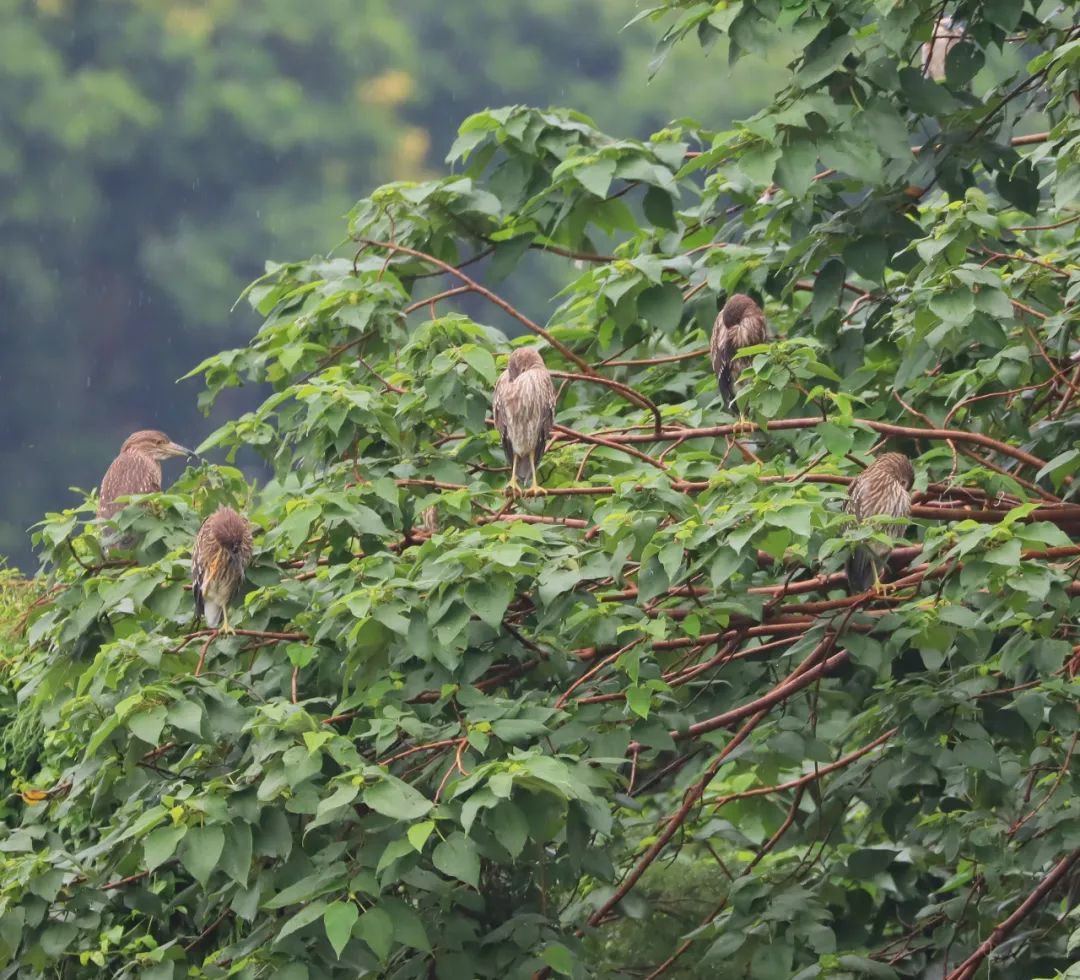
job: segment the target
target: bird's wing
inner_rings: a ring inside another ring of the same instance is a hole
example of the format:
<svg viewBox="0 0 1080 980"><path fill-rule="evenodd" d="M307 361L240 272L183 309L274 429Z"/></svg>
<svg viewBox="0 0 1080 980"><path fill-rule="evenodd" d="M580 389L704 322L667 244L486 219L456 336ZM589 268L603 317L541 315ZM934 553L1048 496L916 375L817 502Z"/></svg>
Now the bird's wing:
<svg viewBox="0 0 1080 980"><path fill-rule="evenodd" d="M762 313L749 313L740 320L735 329L732 346L736 350L764 343L768 340L767 321Z"/></svg>
<svg viewBox="0 0 1080 980"><path fill-rule="evenodd" d="M527 397L530 401L535 400L538 423L537 441L534 450L534 461L538 465L546 449L547 442L553 432L556 395L550 374L546 368L535 368L525 373L522 379L527 379Z"/></svg>
<svg viewBox="0 0 1080 980"><path fill-rule="evenodd" d="M858 476L850 486L843 510L863 521L877 516L900 518L909 516L911 508L910 496L904 485L887 473L876 471L871 467ZM889 534L896 537L903 536L904 525L890 523L882 528Z"/></svg>
<svg viewBox="0 0 1080 980"><path fill-rule="evenodd" d="M848 492L844 502L843 508L844 512L860 518L864 516L861 504L862 502L864 482L862 473L860 476L855 478L848 488Z"/></svg>
<svg viewBox="0 0 1080 980"><path fill-rule="evenodd" d="M911 510L911 503L910 494L900 482L894 479L890 479L882 503L882 515L897 518L905 518L910 516ZM898 538L903 537L907 525L897 522L888 524L884 529L890 536Z"/></svg>
<svg viewBox="0 0 1080 980"><path fill-rule="evenodd" d="M111 518L123 508L117 501L117 497L161 491L161 473L160 466L150 459L139 454L123 453L113 461L102 480L98 513L98 517Z"/></svg>
<svg viewBox="0 0 1080 980"><path fill-rule="evenodd" d="M720 376L725 359L730 361L729 332L723 321L723 312L716 315L710 339L710 358L714 374Z"/></svg>
<svg viewBox="0 0 1080 980"><path fill-rule="evenodd" d="M505 371L499 378L495 387L492 404L494 422L501 439L503 448L508 462L512 464L514 457L512 445L510 439L506 415L513 382Z"/></svg>

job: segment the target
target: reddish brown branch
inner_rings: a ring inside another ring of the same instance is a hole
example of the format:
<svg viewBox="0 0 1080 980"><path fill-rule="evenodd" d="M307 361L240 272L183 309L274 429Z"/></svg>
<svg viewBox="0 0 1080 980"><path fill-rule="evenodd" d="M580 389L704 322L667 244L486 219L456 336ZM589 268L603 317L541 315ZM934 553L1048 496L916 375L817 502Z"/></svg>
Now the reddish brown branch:
<svg viewBox="0 0 1080 980"><path fill-rule="evenodd" d="M1017 926L1039 905L1067 874L1080 856L1080 849L1073 851L1061 860L1039 883L1013 913L996 926L991 933L960 966L948 974L945 980L970 980L982 963L993 950L1003 943Z"/></svg>
<svg viewBox="0 0 1080 980"><path fill-rule="evenodd" d="M701 348L678 354L639 359L613 359L602 362L606 367L629 367L650 366L659 364L670 363L700 358L709 354L709 348Z"/></svg>
<svg viewBox="0 0 1080 980"><path fill-rule="evenodd" d="M617 392L633 403L650 411L654 418L654 432L658 437L662 429L662 420L660 412L654 402L631 387L604 377L595 374L587 375L553 370L549 373L555 377L570 380L597 383L608 387Z"/></svg>
<svg viewBox="0 0 1080 980"><path fill-rule="evenodd" d="M443 300L459 295L472 292L471 286L463 285L441 291L425 299L419 300L412 303L403 308L402 313L408 315L425 306L429 306L433 309L434 304Z"/></svg>
<svg viewBox="0 0 1080 980"><path fill-rule="evenodd" d="M555 431L563 435L571 436L578 440L613 449L635 457L665 472L667 471L667 465L640 451L612 439L586 434L556 423L553 427Z"/></svg>
<svg viewBox="0 0 1080 980"><path fill-rule="evenodd" d="M412 256L434 265L447 274L455 277L474 292L483 297L531 331L541 337L568 360L575 364L586 374L592 374L592 370L587 362L555 338L546 330L527 317L506 301L474 280L459 269L427 253L392 242L382 242L375 240L362 238L357 241L363 246L383 249Z"/></svg>
<svg viewBox="0 0 1080 980"><path fill-rule="evenodd" d="M611 896L589 917L589 926L597 926L635 886L647 869L657 858L700 800L705 790L727 757L743 742L766 715L768 711L764 710L746 722L718 754L702 776L687 792L680 807L667 823L652 845Z"/></svg>
<svg viewBox="0 0 1080 980"><path fill-rule="evenodd" d="M894 727L861 748L831 763L803 776L781 784L751 789L719 797L712 801L712 805L717 809L734 800L755 797L798 788L818 780L839 769L844 768L890 739L897 733L898 728Z"/></svg>

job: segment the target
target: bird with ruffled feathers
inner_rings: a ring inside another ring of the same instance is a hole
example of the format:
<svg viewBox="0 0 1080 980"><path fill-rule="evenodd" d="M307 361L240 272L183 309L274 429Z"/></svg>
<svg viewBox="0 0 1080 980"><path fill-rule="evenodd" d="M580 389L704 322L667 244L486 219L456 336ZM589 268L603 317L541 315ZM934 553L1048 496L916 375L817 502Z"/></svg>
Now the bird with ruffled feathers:
<svg viewBox="0 0 1080 980"><path fill-rule="evenodd" d="M550 375L539 352L531 347L519 347L511 353L506 369L496 383L492 405L494 419L511 471L507 489L513 497L521 493L521 484L530 479L528 494L540 494L544 492L537 479L537 469L553 429L556 396Z"/></svg>
<svg viewBox="0 0 1080 980"><path fill-rule="evenodd" d="M710 360L726 407L730 412L735 409L737 379L750 363L750 358L736 358L737 350L765 343L768 339L768 328L765 316L760 306L749 295L738 293L731 295L715 319L710 342Z"/></svg>
<svg viewBox="0 0 1080 980"><path fill-rule="evenodd" d="M903 453L889 452L879 456L850 484L844 510L863 523L873 525L893 539L903 537L907 523L899 521L876 521L875 518L908 518L911 512L911 491L915 474L910 460ZM884 560L891 550L891 543L869 541L857 545L847 560L845 567L850 595L881 589L881 572Z"/></svg>
<svg viewBox="0 0 1080 980"><path fill-rule="evenodd" d="M207 626L212 629L220 628L220 632L228 634L234 632L228 621L228 607L240 588L253 552L252 532L249 522L232 508L222 506L205 520L196 536L192 553L191 570L196 613L204 618Z"/></svg>

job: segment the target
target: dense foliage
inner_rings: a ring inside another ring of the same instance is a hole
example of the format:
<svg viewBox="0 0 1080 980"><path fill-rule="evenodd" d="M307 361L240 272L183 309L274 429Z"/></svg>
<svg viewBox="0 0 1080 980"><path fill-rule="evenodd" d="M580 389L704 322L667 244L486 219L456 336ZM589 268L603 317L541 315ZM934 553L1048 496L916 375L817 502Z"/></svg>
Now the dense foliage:
<svg viewBox="0 0 1080 980"><path fill-rule="evenodd" d="M789 84L766 111L724 133L676 123L645 141L609 137L576 112L513 107L476 113L462 124L445 179L388 184L354 206L342 254L272 267L249 291L265 323L247 346L206 360L204 405L242 383L267 382L274 392L258 409L222 426L200 450L258 449L274 478L254 489L229 464L191 469L167 492L119 517L141 540L133 559L105 559L87 506L47 518L38 535L49 577L37 583L3 682L6 838L0 847L0 976L202 977L857 976L1055 976L1068 967L1080 837L1075 666L1080 507L1072 501L1080 458L1074 424L1080 371L1068 358L1080 279L1080 149L1077 4L966 2L948 10L965 23L939 83L918 68L940 4L752 0L667 5L661 54L685 35L730 37L732 54L752 57L781 30L801 44ZM498 439L487 423L491 388L510 345L496 324L515 323L559 374L558 432L540 470L547 495L507 502ZM847 597L840 568L849 545L869 535L839 511L846 483L881 445L909 454L917 472L913 539L895 550L889 594ZM192 533L220 501L244 508L261 530L235 638L194 629L186 581ZM756 352L735 419L722 410L703 349L720 298L739 288L762 296L777 339ZM540 326L503 299L514 277L533 275L536 260L577 271Z"/></svg>
<svg viewBox="0 0 1080 980"><path fill-rule="evenodd" d="M195 443L206 429L189 390L172 391L173 382L207 354L246 339L256 320L230 308L243 286L262 270L264 259L310 255L340 240L341 218L361 191L387 180L431 177L465 114L503 102L564 103L602 111L601 123L635 135L661 126L675 111L721 124L758 109L783 78L779 63L764 75L760 64L687 93L673 71L646 85L652 35L645 25L620 33L627 16L624 0L546 0L529 10L497 0L454 5L435 0L297 3L293 0L154 2L143 0L0 0L0 191L6 204L0 219L0 331L6 424L0 432L0 553L33 570L27 529L44 511L71 504L70 485L90 489L127 432L150 424ZM566 280L516 283L516 302L539 305ZM217 422L258 404L253 392L224 400ZM702 58L684 45L675 67L702 75Z"/></svg>

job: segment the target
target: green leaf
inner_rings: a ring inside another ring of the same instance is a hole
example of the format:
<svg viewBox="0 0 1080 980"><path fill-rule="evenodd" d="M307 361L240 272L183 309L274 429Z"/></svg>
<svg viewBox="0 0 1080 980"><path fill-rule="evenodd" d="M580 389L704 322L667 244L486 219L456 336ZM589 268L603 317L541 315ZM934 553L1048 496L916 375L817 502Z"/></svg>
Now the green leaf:
<svg viewBox="0 0 1080 980"><path fill-rule="evenodd" d="M852 876L859 880L869 880L889 867L896 858L898 851L890 848L861 848L848 856L847 863L848 869Z"/></svg>
<svg viewBox="0 0 1080 980"><path fill-rule="evenodd" d="M172 857L188 828L184 825L157 828L148 835L143 842L144 863L148 871L152 871Z"/></svg>
<svg viewBox="0 0 1080 980"><path fill-rule="evenodd" d="M58 957L66 951L77 935L78 929L74 922L52 923L42 931L39 939L42 950L49 956L54 958Z"/></svg>
<svg viewBox="0 0 1080 980"><path fill-rule="evenodd" d="M455 832L437 846L432 855L432 862L437 869L447 875L462 881L475 888L479 885L480 862L472 841L459 832Z"/></svg>
<svg viewBox="0 0 1080 980"><path fill-rule="evenodd" d="M641 292L637 300L638 312L650 325L669 334L678 326L682 312L683 303L681 290L674 283L665 283L660 285L652 286Z"/></svg>
<svg viewBox="0 0 1080 980"><path fill-rule="evenodd" d="M313 829L339 819L343 809L353 802L360 791L359 787L350 783L340 783L331 795L319 802L314 819L308 825L305 831L309 832Z"/></svg>
<svg viewBox="0 0 1080 980"><path fill-rule="evenodd" d="M266 900L262 906L267 909L277 909L308 901L313 898L341 888L345 874L340 864L311 873L291 884Z"/></svg>
<svg viewBox="0 0 1080 980"><path fill-rule="evenodd" d="M602 158L593 162L573 169L573 177L594 196L602 198L606 196L616 169L616 160L608 158Z"/></svg>
<svg viewBox="0 0 1080 980"><path fill-rule="evenodd" d="M576 567L568 568L561 568L549 566L542 571L538 580L538 593L542 603L547 606L557 597L572 589L582 578L582 574Z"/></svg>
<svg viewBox="0 0 1080 980"><path fill-rule="evenodd" d="M182 866L204 887L217 866L225 842L224 830L219 826L205 826L203 827L189 827L180 844L179 856Z"/></svg>
<svg viewBox="0 0 1080 980"><path fill-rule="evenodd" d="M556 972L565 976L572 976L574 964L573 958L569 950L564 945L553 943L545 947L541 954L541 959Z"/></svg>
<svg viewBox="0 0 1080 980"><path fill-rule="evenodd" d="M999 171L995 178L995 185L999 193L1009 202L1019 209L1033 216L1038 213L1040 202L1039 177L1037 172L1029 161L1024 160L1019 163L1009 172Z"/></svg>
<svg viewBox="0 0 1080 980"><path fill-rule="evenodd" d="M484 580L470 582L466 588L465 599L468 606L482 621L493 628L500 626L505 612L514 595L514 581L509 575L497 575Z"/></svg>
<svg viewBox="0 0 1080 980"><path fill-rule="evenodd" d="M520 854L528 837L528 823L520 809L513 802L506 801L498 804L491 812L488 820L495 837L504 848L515 858Z"/></svg>
<svg viewBox="0 0 1080 980"><path fill-rule="evenodd" d="M338 959L351 937L352 930L359 917L359 913L355 904L351 902L338 901L328 905L323 913L323 921L327 937L333 948Z"/></svg>
<svg viewBox="0 0 1080 980"><path fill-rule="evenodd" d="M226 827L226 841L220 862L221 867L232 880L242 885L247 883L251 867L253 844L253 837L250 824L234 822Z"/></svg>
<svg viewBox="0 0 1080 980"><path fill-rule="evenodd" d="M151 745L156 745L166 720L167 711L164 705L156 705L148 710L129 717L126 722L128 728L139 738Z"/></svg>
<svg viewBox="0 0 1080 980"><path fill-rule="evenodd" d="M394 923L390 916L379 907L372 907L361 915L356 926L356 931L372 950L382 963L386 961L392 947L394 929Z"/></svg>
<svg viewBox="0 0 1080 980"><path fill-rule="evenodd" d="M295 932L320 919L327 906L327 901L317 901L306 906L284 923L274 940L276 944Z"/></svg>
<svg viewBox="0 0 1080 980"><path fill-rule="evenodd" d="M405 821L412 821L427 814L433 807L433 803L408 784L390 775L384 775L378 782L364 790L364 801L369 807L382 815Z"/></svg>
<svg viewBox="0 0 1080 980"><path fill-rule="evenodd" d="M435 828L435 823L432 821L423 821L410 827L407 831L407 838L417 852L422 852L428 839Z"/></svg>
<svg viewBox="0 0 1080 980"><path fill-rule="evenodd" d="M1035 481L1040 480L1049 475L1056 473L1064 468L1065 474L1074 473L1077 467L1068 465L1080 458L1080 449L1071 448L1055 456L1035 474Z"/></svg>
<svg viewBox="0 0 1080 980"><path fill-rule="evenodd" d="M181 730L189 732L197 737L201 737L202 733L203 712L201 706L192 701L183 700L172 703L168 710L168 721L175 727Z"/></svg>
<svg viewBox="0 0 1080 980"><path fill-rule="evenodd" d="M850 427L842 426L829 422L825 422L817 425L817 431L826 449L834 456L842 457L851 451L855 440L856 430Z"/></svg>
<svg viewBox="0 0 1080 980"><path fill-rule="evenodd" d="M831 314L837 312L840 302L846 271L843 263L833 257L825 262L815 279L813 296L811 303L811 318L815 323L819 323Z"/></svg>
<svg viewBox="0 0 1080 980"><path fill-rule="evenodd" d="M982 7L983 13L987 20L994 24L1006 33L1013 31L1019 23L1023 10L1023 5L1018 5L1008 0L985 0Z"/></svg>
<svg viewBox="0 0 1080 980"><path fill-rule="evenodd" d="M626 700L628 705L632 711L643 719L647 719L650 711L652 700L652 692L650 688L642 686L632 686L626 689Z"/></svg>
<svg viewBox="0 0 1080 980"><path fill-rule="evenodd" d="M494 358L488 350L480 347L467 347L463 353L464 359L490 384L494 384L496 380L496 367Z"/></svg>
<svg viewBox="0 0 1080 980"><path fill-rule="evenodd" d="M656 227L668 230L676 230L677 224L671 195L657 186L650 186L645 193L642 204L644 213L647 220Z"/></svg>
<svg viewBox="0 0 1080 980"><path fill-rule="evenodd" d="M890 256L890 250L885 239L878 236L866 236L850 243L843 249L843 262L861 276L873 282L881 282Z"/></svg>
<svg viewBox="0 0 1080 980"><path fill-rule="evenodd" d="M501 719L492 723L492 730L496 737L504 741L515 743L527 742L548 733L548 726L539 721L526 719Z"/></svg>
<svg viewBox="0 0 1080 980"><path fill-rule="evenodd" d="M985 56L977 47L968 40L964 39L952 45L946 54L945 65L947 81L952 86L961 87L968 84L982 68L985 62Z"/></svg>
<svg viewBox="0 0 1080 980"><path fill-rule="evenodd" d="M396 941L408 947L426 952L431 952L431 944L421 918L416 912L402 901L385 896L380 899L379 909L385 911L393 920L393 936Z"/></svg>
<svg viewBox="0 0 1080 980"><path fill-rule="evenodd" d="M929 303L930 310L947 323L960 324L966 324L970 319L974 311L974 296L970 290L964 289L954 289L947 292L934 294Z"/></svg>
<svg viewBox="0 0 1080 980"><path fill-rule="evenodd" d="M810 188L815 174L818 155L816 144L806 136L793 136L789 142L783 146L773 174L773 180L795 198L802 198Z"/></svg>

